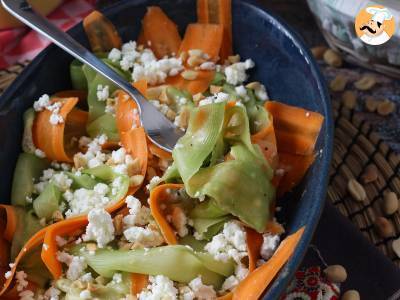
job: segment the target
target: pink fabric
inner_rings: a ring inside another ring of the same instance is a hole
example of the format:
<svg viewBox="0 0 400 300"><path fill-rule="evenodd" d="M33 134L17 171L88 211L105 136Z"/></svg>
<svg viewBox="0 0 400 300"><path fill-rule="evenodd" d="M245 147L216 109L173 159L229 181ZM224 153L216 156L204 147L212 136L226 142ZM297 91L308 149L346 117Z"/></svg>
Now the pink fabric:
<svg viewBox="0 0 400 300"><path fill-rule="evenodd" d="M21 28L4 30L0 30L0 70L21 61L31 60L43 49L50 43L49 41L37 33L25 27ZM69 29L79 22L89 13L94 9L95 0L69 0L64 3L48 16L49 20L58 27L65 31Z"/></svg>

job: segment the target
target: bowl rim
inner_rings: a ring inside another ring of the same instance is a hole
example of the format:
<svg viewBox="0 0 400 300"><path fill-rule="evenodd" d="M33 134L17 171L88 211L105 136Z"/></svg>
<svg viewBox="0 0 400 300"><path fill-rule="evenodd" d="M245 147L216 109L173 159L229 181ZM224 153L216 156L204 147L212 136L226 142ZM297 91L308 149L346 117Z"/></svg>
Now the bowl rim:
<svg viewBox="0 0 400 300"><path fill-rule="evenodd" d="M318 194L322 196L321 200L315 201L314 205L310 208L314 217L307 219L307 225L303 235L295 251L292 256L283 268L279 272L263 297L264 300L271 299L278 299L280 295L284 292L290 280L291 280L305 255L318 223L325 203L325 198L327 190L330 163L332 158L334 129L331 102L325 80L321 72L308 47L305 43L300 35L296 32L280 17L263 6L256 0L233 0L233 1L256 9L258 13L286 36L301 53L309 67L317 84L317 89L319 93L322 106L325 113L324 117L325 135L318 138L324 140L323 144L324 146L321 156L321 167L320 174L321 180ZM51 51L62 50L52 43L51 43L36 56L30 63L4 92L0 97L0 114L7 113L7 106L11 104L3 100L11 98L19 90L30 75L35 72L37 68ZM122 0L99 10L106 15L112 14L122 6L127 5L146 5L147 0L137 1L133 4L131 0ZM67 31L72 34L81 27L82 23L81 21Z"/></svg>

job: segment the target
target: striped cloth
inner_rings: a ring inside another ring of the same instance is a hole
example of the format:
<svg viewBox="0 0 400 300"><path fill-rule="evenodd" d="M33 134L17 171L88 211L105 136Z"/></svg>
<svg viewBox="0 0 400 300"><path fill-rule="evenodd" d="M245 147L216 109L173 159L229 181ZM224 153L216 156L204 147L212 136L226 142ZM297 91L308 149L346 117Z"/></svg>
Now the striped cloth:
<svg viewBox="0 0 400 300"><path fill-rule="evenodd" d="M25 27L21 28L2 30L0 32L0 69L6 68L19 62L23 62L27 60L31 60L43 49L51 42L37 33ZM95 0L68 0L48 16L48 19L59 28L65 31L69 29L79 22L89 13L94 9Z"/></svg>

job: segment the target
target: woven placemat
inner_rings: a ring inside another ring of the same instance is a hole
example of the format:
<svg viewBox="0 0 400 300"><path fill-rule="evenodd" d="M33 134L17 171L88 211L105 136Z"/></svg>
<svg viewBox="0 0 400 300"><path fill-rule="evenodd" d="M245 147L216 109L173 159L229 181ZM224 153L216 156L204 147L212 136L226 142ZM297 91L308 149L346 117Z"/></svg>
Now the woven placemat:
<svg viewBox="0 0 400 300"><path fill-rule="evenodd" d="M381 207L384 191L392 191L400 196L400 158L378 135L367 122L359 117L352 111L342 106L338 101L333 102L335 125L334 151L327 197L338 209L341 213L349 218L360 230L366 238L379 248L395 263L400 267L400 260L392 250L391 242L400 236L400 215L399 211L388 218L393 224L395 228L395 236L384 239L379 236L374 227L375 217L383 215ZM365 186L367 193L367 200L361 203L353 200L349 194L347 188L348 180L354 178L359 180L365 169L370 164L376 164L378 171L378 180ZM5 70L0 70L0 95L4 90L14 80L27 64L27 62L10 67Z"/></svg>

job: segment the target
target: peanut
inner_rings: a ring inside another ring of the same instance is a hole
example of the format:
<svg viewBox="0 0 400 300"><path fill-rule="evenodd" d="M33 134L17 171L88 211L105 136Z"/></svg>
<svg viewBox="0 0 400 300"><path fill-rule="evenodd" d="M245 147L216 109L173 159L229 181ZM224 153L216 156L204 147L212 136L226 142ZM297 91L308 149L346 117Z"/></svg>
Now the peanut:
<svg viewBox="0 0 400 300"><path fill-rule="evenodd" d="M325 46L318 46L311 48L311 51L315 59L319 60L322 59L324 54L327 49L327 47Z"/></svg>
<svg viewBox="0 0 400 300"><path fill-rule="evenodd" d="M197 79L198 73L198 72L191 70L186 70L182 72L181 75L184 79L189 80L193 80Z"/></svg>
<svg viewBox="0 0 400 300"><path fill-rule="evenodd" d="M212 94L216 94L220 92L221 92L222 88L222 86L211 85L210 88L211 95Z"/></svg>
<svg viewBox="0 0 400 300"><path fill-rule="evenodd" d="M347 291L342 295L341 300L360 300L360 295L358 291L354 290L349 290Z"/></svg>
<svg viewBox="0 0 400 300"><path fill-rule="evenodd" d="M241 59L239 54L236 55L228 56L228 62L232 64L240 62L240 58Z"/></svg>
<svg viewBox="0 0 400 300"><path fill-rule="evenodd" d="M96 251L97 249L97 245L94 243L87 243L86 245L86 249L89 251Z"/></svg>
<svg viewBox="0 0 400 300"><path fill-rule="evenodd" d="M372 164L371 164L369 165L368 165L364 171L364 172L361 177L362 182L365 184L373 182L377 180L378 176L378 171L376 165Z"/></svg>
<svg viewBox="0 0 400 300"><path fill-rule="evenodd" d="M381 237L386 238L392 237L394 233L394 229L393 225L389 220L384 217L377 217L377 219L375 221L375 227L377 231Z"/></svg>
<svg viewBox="0 0 400 300"><path fill-rule="evenodd" d="M397 239L392 241L392 248L396 255L400 258L400 238Z"/></svg>
<svg viewBox="0 0 400 300"><path fill-rule="evenodd" d="M377 109L379 103L380 102L371 96L367 98L365 102L365 107L368 112L375 112Z"/></svg>
<svg viewBox="0 0 400 300"><path fill-rule="evenodd" d="M348 190L353 199L359 202L365 201L367 197L366 192L363 186L355 179L350 179L348 183Z"/></svg>
<svg viewBox="0 0 400 300"><path fill-rule="evenodd" d="M374 76L372 75L363 75L359 80L354 83L355 88L359 90L365 91L370 89L376 84L376 80Z"/></svg>
<svg viewBox="0 0 400 300"><path fill-rule="evenodd" d="M348 80L349 79L342 74L338 74L330 83L330 89L335 92L339 92L344 90Z"/></svg>
<svg viewBox="0 0 400 300"><path fill-rule="evenodd" d="M377 111L379 115L383 116L387 116L394 112L396 108L396 104L391 101L386 99L383 101L379 102L379 103L377 106Z"/></svg>
<svg viewBox="0 0 400 300"><path fill-rule="evenodd" d="M327 278L329 280L334 283L340 283L344 282L347 278L347 273L345 268L341 265L331 265L326 268L323 271Z"/></svg>
<svg viewBox="0 0 400 300"><path fill-rule="evenodd" d="M345 107L349 109L353 109L356 107L357 101L357 96L355 92L354 91L346 90L342 95L342 101Z"/></svg>
<svg viewBox="0 0 400 300"><path fill-rule="evenodd" d="M121 235L123 231L123 215L121 214L119 214L115 216L113 220L113 223L115 231L115 235Z"/></svg>
<svg viewBox="0 0 400 300"><path fill-rule="evenodd" d="M134 186L132 187L139 186L141 183L142 185L143 179L144 181L144 176L142 175L135 175L130 177L130 186Z"/></svg>
<svg viewBox="0 0 400 300"><path fill-rule="evenodd" d="M395 213L398 210L399 206L399 201L396 194L393 192L386 192L385 194L384 192L384 196L383 200L384 200L382 208L385 214L387 215L391 215Z"/></svg>
<svg viewBox="0 0 400 300"><path fill-rule="evenodd" d="M323 57L324 61L329 65L337 68L342 66L343 62L342 58L341 58L340 54L331 49L329 49L324 52Z"/></svg>

